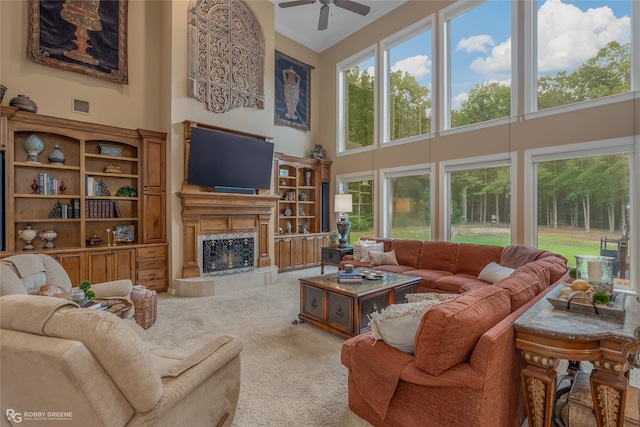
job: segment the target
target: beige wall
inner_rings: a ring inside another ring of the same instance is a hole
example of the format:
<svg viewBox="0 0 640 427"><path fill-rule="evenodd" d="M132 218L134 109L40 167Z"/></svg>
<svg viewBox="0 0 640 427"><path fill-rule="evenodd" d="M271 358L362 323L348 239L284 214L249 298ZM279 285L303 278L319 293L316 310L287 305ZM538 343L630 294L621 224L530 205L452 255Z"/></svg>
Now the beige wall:
<svg viewBox="0 0 640 427"><path fill-rule="evenodd" d="M635 100L635 108L631 100L608 105L532 119L524 119L523 89L519 89L520 100L516 117L512 118L511 123L463 132L450 132L444 137L436 126L434 134L420 142L375 149L371 151L352 155L337 155L335 147L337 120L337 99L335 90L322 92L320 121L324 125L321 140L329 152L329 157L333 160L332 175L334 184L336 175L367 171L423 163L433 163L432 177L435 181L436 192L432 199L439 205L441 184L438 174L440 161L511 152L517 152L517 180L514 184L514 192L518 195L516 212L512 212L512 221L517 225L513 237L514 243L525 243L524 182L524 150L528 149L600 140L625 136L640 135L640 99ZM374 45L379 41L430 15L435 13L433 36L439 40L437 11L454 1L422 1L416 0L407 2L376 22L321 53L320 60L325 71L320 78L322 87L336 88L336 64ZM441 239L444 222L439 211L432 219L432 239ZM515 80L522 83L524 76L523 63L521 59ZM433 61L435 77L439 77L438 63L439 56L436 50ZM442 99L441 88L436 83L432 95L436 99ZM377 200L382 199L379 185L375 194ZM377 221L375 234L380 235L381 224ZM521 31L519 49L523 50L524 43ZM379 66L382 66L381 52L378 51ZM381 96L378 89L378 105L381 105ZM636 200L636 212L640 202ZM380 139L380 128L376 136ZM524 22L521 12L520 21ZM380 213L378 205L377 218Z"/></svg>

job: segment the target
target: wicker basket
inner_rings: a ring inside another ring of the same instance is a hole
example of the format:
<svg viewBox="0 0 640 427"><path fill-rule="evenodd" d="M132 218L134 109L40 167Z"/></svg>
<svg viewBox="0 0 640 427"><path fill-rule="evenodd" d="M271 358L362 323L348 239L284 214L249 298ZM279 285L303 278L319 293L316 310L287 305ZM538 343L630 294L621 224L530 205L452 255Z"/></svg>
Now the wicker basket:
<svg viewBox="0 0 640 427"><path fill-rule="evenodd" d="M135 309L134 316L135 322L145 329L147 329L155 323L157 314L157 295L156 291L137 286L132 290L131 299Z"/></svg>

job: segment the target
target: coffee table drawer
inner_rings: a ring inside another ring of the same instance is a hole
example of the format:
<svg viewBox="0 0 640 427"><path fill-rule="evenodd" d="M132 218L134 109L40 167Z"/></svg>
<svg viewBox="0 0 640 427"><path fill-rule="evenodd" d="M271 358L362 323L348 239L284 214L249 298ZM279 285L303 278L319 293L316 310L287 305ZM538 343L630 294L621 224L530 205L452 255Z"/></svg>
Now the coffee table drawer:
<svg viewBox="0 0 640 427"><path fill-rule="evenodd" d="M360 300L360 331L356 331L357 333L361 333L370 329L368 325L369 321L368 315L381 310L387 307L388 303L389 293L385 292L368 298L364 298Z"/></svg>
<svg viewBox="0 0 640 427"><path fill-rule="evenodd" d="M394 304L401 304L406 302L404 297L408 294L415 293L415 291L417 284L415 283L413 284L412 284L394 289Z"/></svg>
<svg viewBox="0 0 640 427"><path fill-rule="evenodd" d="M302 294L303 306L303 313L309 315L317 317L319 319L323 319L323 305L322 290L311 286L304 285L302 288L303 296Z"/></svg>
<svg viewBox="0 0 640 427"><path fill-rule="evenodd" d="M353 314L352 299L348 297L331 293L327 293L327 319L328 323L337 328L349 333L352 333L353 326L352 324Z"/></svg>

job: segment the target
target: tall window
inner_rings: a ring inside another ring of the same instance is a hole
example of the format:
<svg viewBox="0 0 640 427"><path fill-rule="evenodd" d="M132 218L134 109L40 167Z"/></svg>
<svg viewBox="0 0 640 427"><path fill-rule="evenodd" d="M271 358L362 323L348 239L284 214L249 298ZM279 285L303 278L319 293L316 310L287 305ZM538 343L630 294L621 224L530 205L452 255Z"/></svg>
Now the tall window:
<svg viewBox="0 0 640 427"><path fill-rule="evenodd" d="M534 27L537 52L535 64L537 83L537 95L532 101L538 103L531 110L542 110L596 99L631 91L631 55L632 27L631 0L538 0L536 14L537 26Z"/></svg>
<svg viewBox="0 0 640 427"><path fill-rule="evenodd" d="M444 178L447 189L446 200L444 204L448 229L445 230L445 238L455 243L471 243L504 246L511 244L511 210L513 202L510 182L514 182L510 160L492 156L488 156L483 159L462 159L458 161L443 162L445 174Z"/></svg>
<svg viewBox="0 0 640 427"><path fill-rule="evenodd" d="M383 201L385 207L383 215L384 221L383 235L386 237L425 240L431 240L431 183L430 168L423 166L413 167L409 166L395 170L391 169L381 171L384 180Z"/></svg>
<svg viewBox="0 0 640 427"><path fill-rule="evenodd" d="M632 223L631 196L634 190L632 173L633 155L633 144L630 138L611 141L580 144L549 149L531 150L531 161L533 168L536 202L534 210L535 240L537 247L565 255L569 265L576 265L575 255L611 255L611 250L623 250L621 266L619 260L614 264L615 285L630 287L631 281L632 261L632 241L626 239L629 235L629 227ZM618 242L604 242L605 239ZM623 239L625 244L619 245Z"/></svg>
<svg viewBox="0 0 640 427"><path fill-rule="evenodd" d="M338 176L337 180L339 184L338 193L351 194L353 207L352 212L347 214L351 223L350 238L350 242L354 242L362 237L370 237L375 235L374 230L374 212L375 208L374 203L374 177L370 174L362 175Z"/></svg>
<svg viewBox="0 0 640 427"><path fill-rule="evenodd" d="M421 21L388 39L381 42L381 47L384 53L384 94L383 119L384 132L383 142L390 142L430 133L432 109L431 105L432 69L432 43L431 18Z"/></svg>
<svg viewBox="0 0 640 427"><path fill-rule="evenodd" d="M511 1L497 0L490 0L482 3L474 1L458 2L442 10L445 60L441 67L444 85L442 129L448 129L511 116L512 53L511 44Z"/></svg>
<svg viewBox="0 0 640 427"><path fill-rule="evenodd" d="M374 47L349 59L338 65L339 94L338 99L339 105L338 112L339 134L339 151L343 152L372 146L374 142L375 128L375 66Z"/></svg>

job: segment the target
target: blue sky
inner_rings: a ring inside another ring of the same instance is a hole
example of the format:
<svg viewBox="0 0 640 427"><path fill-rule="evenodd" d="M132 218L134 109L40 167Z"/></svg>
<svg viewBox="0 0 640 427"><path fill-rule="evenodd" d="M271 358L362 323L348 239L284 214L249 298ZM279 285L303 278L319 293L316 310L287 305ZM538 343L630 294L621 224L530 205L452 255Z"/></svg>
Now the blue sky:
<svg viewBox="0 0 640 427"><path fill-rule="evenodd" d="M630 37L630 14L631 0L581 0L546 0L538 2L538 24L539 28L538 47L539 56L538 63L539 74L554 74L562 70L571 71L611 41L628 42ZM493 81L510 84L511 61L511 3L504 0L491 0L453 19L451 24L452 46L452 92L453 104L456 109L465 99L470 89L479 83ZM392 50L391 61L393 69L400 68L415 76L418 81L425 86L430 86L432 64L431 43L427 36L419 36ZM373 61L362 65L372 67Z"/></svg>

